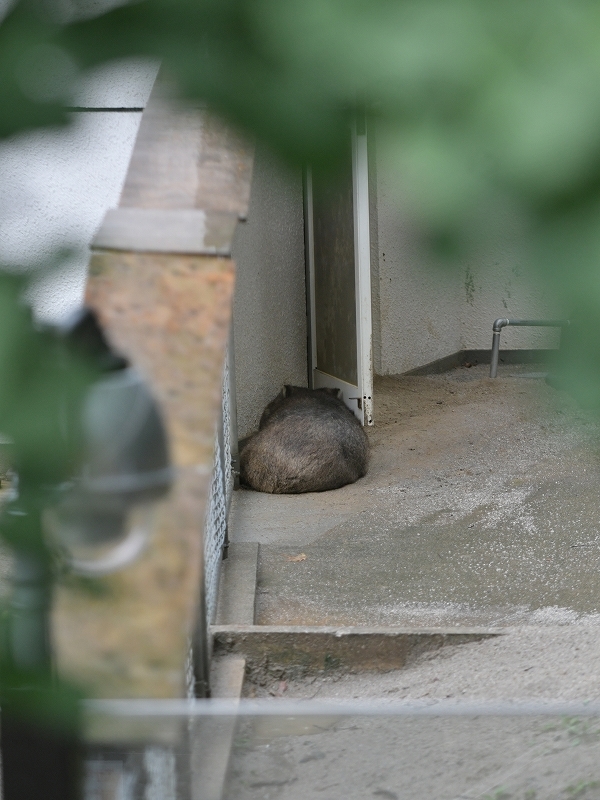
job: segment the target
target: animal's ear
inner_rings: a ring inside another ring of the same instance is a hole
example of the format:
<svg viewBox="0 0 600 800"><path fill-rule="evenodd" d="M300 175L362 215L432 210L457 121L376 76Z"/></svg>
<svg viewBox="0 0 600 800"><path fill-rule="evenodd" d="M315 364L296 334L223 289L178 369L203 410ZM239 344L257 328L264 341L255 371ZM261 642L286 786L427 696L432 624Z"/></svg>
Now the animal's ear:
<svg viewBox="0 0 600 800"><path fill-rule="evenodd" d="M295 394L301 393L306 390L301 387L296 386L292 385L284 385L284 392L283 397L289 397Z"/></svg>

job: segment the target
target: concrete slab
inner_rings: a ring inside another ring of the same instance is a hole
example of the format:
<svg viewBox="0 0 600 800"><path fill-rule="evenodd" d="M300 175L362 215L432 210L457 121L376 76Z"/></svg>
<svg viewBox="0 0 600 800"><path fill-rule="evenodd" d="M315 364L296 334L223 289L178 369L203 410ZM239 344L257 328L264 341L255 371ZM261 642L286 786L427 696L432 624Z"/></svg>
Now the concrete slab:
<svg viewBox="0 0 600 800"><path fill-rule="evenodd" d="M246 663L244 657L233 655L229 655L213 661L211 664L211 698L217 698L238 699L241 697L244 679Z"/></svg>
<svg viewBox="0 0 600 800"><path fill-rule="evenodd" d="M368 475L357 483L332 492L294 496L272 496L248 491L235 494L231 541L261 541L256 619L259 624L292 625L502 626L524 624L567 624L577 620L600 621L600 535L597 496L600 485L599 419L579 410L568 397L548 387L543 381L531 379L532 365L502 367L496 380L487 379L487 366L462 367L440 376L378 379L376 387L376 427L369 432L373 455Z"/></svg>

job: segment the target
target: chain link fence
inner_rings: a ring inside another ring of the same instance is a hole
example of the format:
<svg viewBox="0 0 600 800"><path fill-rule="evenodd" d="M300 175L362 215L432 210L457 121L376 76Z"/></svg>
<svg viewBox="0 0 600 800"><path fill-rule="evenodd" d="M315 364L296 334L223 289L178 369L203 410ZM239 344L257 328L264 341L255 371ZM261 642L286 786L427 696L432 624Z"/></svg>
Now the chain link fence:
<svg viewBox="0 0 600 800"><path fill-rule="evenodd" d="M204 533L205 589L207 626L215 621L220 568L227 542L227 520L234 484L234 473L232 467L232 416L230 382L230 360L228 347L223 372L221 417L216 430L213 468L209 500L207 510Z"/></svg>

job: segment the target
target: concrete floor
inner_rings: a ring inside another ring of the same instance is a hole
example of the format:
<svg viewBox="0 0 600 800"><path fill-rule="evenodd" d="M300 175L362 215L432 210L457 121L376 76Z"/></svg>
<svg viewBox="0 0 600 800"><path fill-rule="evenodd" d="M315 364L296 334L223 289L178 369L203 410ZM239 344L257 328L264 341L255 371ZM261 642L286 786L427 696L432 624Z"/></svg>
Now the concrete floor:
<svg viewBox="0 0 600 800"><path fill-rule="evenodd" d="M600 424L597 418L578 409L569 397L548 387L533 366L502 366L497 380L487 378L488 366L482 365L428 377L381 378L375 383L376 426L369 430L372 452L369 474L357 483L332 492L290 496L274 496L244 490L236 493L232 511L232 541L260 541L257 611L257 624L448 626L564 625L575 621L600 622L600 542L598 492L600 485ZM304 553L305 560L288 560Z"/></svg>
<svg viewBox="0 0 600 800"><path fill-rule="evenodd" d="M245 685L247 697L270 697L272 704L295 699L372 701L394 713L415 702L434 706L438 717L361 717L298 719L288 716L244 722L236 738L226 797L268 800L339 799L343 798L525 800L600 799L600 727L597 719L492 716L444 717L444 706L474 702L600 702L600 504L600 421L545 384L535 366L502 366L495 382L487 378L487 367L460 368L440 376L379 379L376 385L376 425L369 433L373 453L368 475L358 483L333 492L296 496L270 496L243 490L235 495L232 519L232 540L260 542L256 622L260 624L443 626L503 627L505 634L488 640L447 647L391 672L325 673L263 685Z"/></svg>

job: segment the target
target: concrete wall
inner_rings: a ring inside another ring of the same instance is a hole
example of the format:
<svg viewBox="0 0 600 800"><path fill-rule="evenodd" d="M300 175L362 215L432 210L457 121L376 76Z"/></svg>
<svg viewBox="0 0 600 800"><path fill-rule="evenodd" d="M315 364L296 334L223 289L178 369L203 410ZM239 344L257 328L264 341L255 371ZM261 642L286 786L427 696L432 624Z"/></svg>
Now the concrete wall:
<svg viewBox="0 0 600 800"><path fill-rule="evenodd" d="M255 430L265 405L274 397L284 384L307 385L307 340L302 179L300 174L291 172L260 146L256 152L252 182L248 221L239 225L235 236L233 253L237 271L234 310L234 326L237 408L239 436L243 437Z"/></svg>
<svg viewBox="0 0 600 800"><path fill-rule="evenodd" d="M72 113L72 124L67 127L28 133L0 142L0 262L9 267L44 267L61 248L69 248L71 253L58 272L46 274L35 282L30 294L38 317L56 320L81 304L89 255L88 247L107 209L117 205L142 113L129 111L85 112ZM157 72L157 64L145 61L130 60L111 64L88 73L81 80L73 105L88 108L139 108L145 105Z"/></svg>
<svg viewBox="0 0 600 800"><path fill-rule="evenodd" d="M372 268L375 372L379 374L398 374L431 362L464 349L487 349L491 348L492 322L499 317L543 318L564 316L565 311L546 289L541 276L529 273L523 268L516 233L515 240L491 250L453 270L431 263L417 245L417 240L400 211L394 173L374 146L371 155L372 190L371 199L377 206L376 219L372 219L373 237ZM557 347L559 339L558 331L550 329L511 328L502 332L501 348L519 349ZM508 218L505 229L519 231Z"/></svg>
<svg viewBox="0 0 600 800"><path fill-rule="evenodd" d="M499 316L562 316L546 294L542 283L523 273L516 247L488 253L452 272L426 260L408 223L399 214L392 172L371 147L370 172L374 363L377 374L398 374L466 349L488 349L491 344L491 324ZM234 244L237 278L234 311L237 407L240 438L255 430L263 409L285 383L307 385L307 357L302 188L300 175L289 172L261 147L256 154L248 221L238 227ZM502 333L503 348L532 348L556 346L557 332L540 329L509 329Z"/></svg>
<svg viewBox="0 0 600 800"><path fill-rule="evenodd" d="M425 364L455 352L461 348L459 315L460 301L460 289L455 276L430 263L426 263L407 222L398 213L394 194L387 183L384 171L379 164L377 196L378 216L378 269L372 277L375 284L374 300L379 302L378 314L373 314L374 320L378 318L380 328L373 338L376 350L374 354L375 371L379 374L397 374Z"/></svg>
<svg viewBox="0 0 600 800"><path fill-rule="evenodd" d="M461 285L460 332L462 349L486 349L491 347L492 334L491 329L493 320L498 317L541 319L546 318L568 318L568 313L558 298L552 295L543 276L525 268L516 254L500 252L470 264L466 264L458 277ZM558 347L561 335L557 329L531 328L506 328L501 335L501 349L538 349Z"/></svg>

